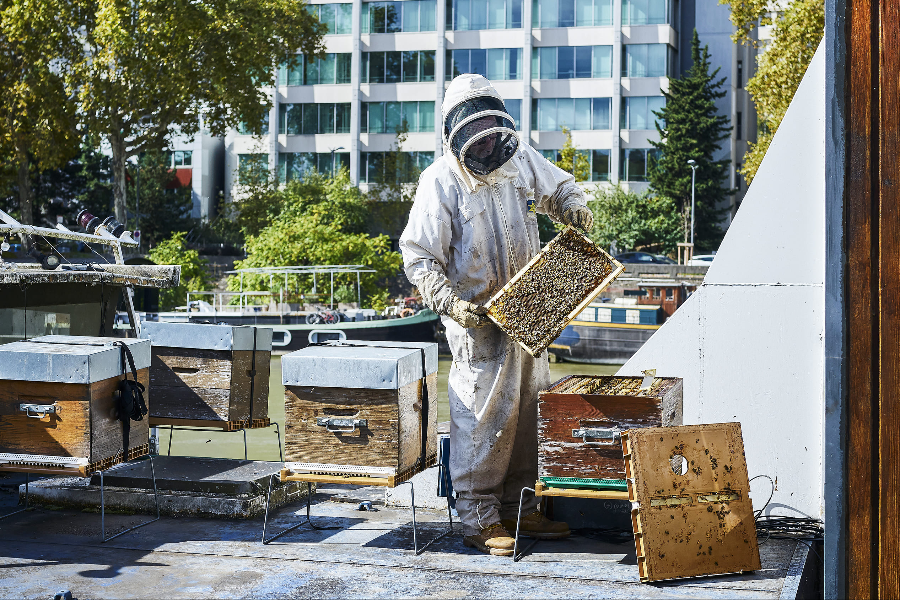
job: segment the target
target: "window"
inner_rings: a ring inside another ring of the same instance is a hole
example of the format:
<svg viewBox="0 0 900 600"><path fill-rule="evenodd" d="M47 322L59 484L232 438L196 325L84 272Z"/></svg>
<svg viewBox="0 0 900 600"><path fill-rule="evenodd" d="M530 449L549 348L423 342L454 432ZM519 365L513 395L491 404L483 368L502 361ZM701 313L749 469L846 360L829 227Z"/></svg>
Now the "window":
<svg viewBox="0 0 900 600"><path fill-rule="evenodd" d="M169 167L173 168L184 167L188 167L192 166L192 151L172 151L167 153L168 155L167 160Z"/></svg>
<svg viewBox="0 0 900 600"><path fill-rule="evenodd" d="M624 46L622 72L622 77L663 77L668 75L667 63L668 59L668 48L666 44L630 44Z"/></svg>
<svg viewBox="0 0 900 600"><path fill-rule="evenodd" d="M447 28L455 30L513 29L522 27L522 0L447 0Z"/></svg>
<svg viewBox="0 0 900 600"><path fill-rule="evenodd" d="M548 47L532 48L532 78L537 79L603 78L612 77L612 46L565 46L563 47Z"/></svg>
<svg viewBox="0 0 900 600"><path fill-rule="evenodd" d="M327 25L329 34L352 34L352 3L341 3L339 4L308 4L307 8L309 12L316 16L323 24Z"/></svg>
<svg viewBox="0 0 900 600"><path fill-rule="evenodd" d="M575 150L580 154L585 155L590 164L590 180L595 182L608 181L610 172L609 150L605 149L595 149L593 150ZM561 161L562 157L559 150L538 150L548 160L554 163Z"/></svg>
<svg viewBox="0 0 900 600"><path fill-rule="evenodd" d="M329 103L313 104L279 104L279 134L297 135L304 134L350 133L350 103Z"/></svg>
<svg viewBox="0 0 900 600"><path fill-rule="evenodd" d="M612 0L532 0L533 4L532 13L532 26L536 28L544 28L582 26L612 26Z"/></svg>
<svg viewBox="0 0 900 600"><path fill-rule="evenodd" d="M278 79L278 85L288 85L343 84L350 83L351 67L351 53L331 53L326 55L326 59L317 59L309 61L300 54L297 58L297 63L294 67L282 62L279 68Z"/></svg>
<svg viewBox="0 0 900 600"><path fill-rule="evenodd" d="M374 184L385 182L386 175L386 152L360 152L360 182ZM423 170L432 164L434 160L434 152L400 152L401 164L396 165L398 171L397 175L402 183L411 183L412 175Z"/></svg>
<svg viewBox="0 0 900 600"><path fill-rule="evenodd" d="M268 176L268 154L255 153L253 154L238 154L238 181L247 184L259 180Z"/></svg>
<svg viewBox="0 0 900 600"><path fill-rule="evenodd" d="M622 25L638 25L665 24L669 22L668 15L668 0L622 0Z"/></svg>
<svg viewBox="0 0 900 600"><path fill-rule="evenodd" d="M536 99L532 101L532 126L535 131L556 131L566 127L572 130L603 130L610 129L610 114L611 98L552 98L548 99Z"/></svg>
<svg viewBox="0 0 900 600"><path fill-rule="evenodd" d="M387 52L363 52L361 56L361 83L425 82L434 81L435 73L435 51L389 51Z"/></svg>
<svg viewBox="0 0 900 600"><path fill-rule="evenodd" d="M268 134L269 117L269 113L267 110L264 114L262 126L260 130L256 131L252 130L245 122L241 122L238 127L238 133L241 135L252 135L259 136Z"/></svg>
<svg viewBox="0 0 900 600"><path fill-rule="evenodd" d="M741 141L742 137L742 112L738 111L736 114L736 124L735 128L736 132L736 139Z"/></svg>
<svg viewBox="0 0 900 600"><path fill-rule="evenodd" d="M648 181L648 174L655 166L658 159L658 151L654 149L623 149L620 149L620 172L619 179L623 181L636 182L644 182Z"/></svg>
<svg viewBox="0 0 900 600"><path fill-rule="evenodd" d="M657 119L653 112L659 112L665 105L665 98L661 96L653 96L649 97L622 97L623 103L621 115L621 126L623 129L642 130L650 130L655 129L655 123Z"/></svg>
<svg viewBox="0 0 900 600"><path fill-rule="evenodd" d="M736 88L740 90L743 86L743 63L742 59L737 61L736 78Z"/></svg>
<svg viewBox="0 0 900 600"><path fill-rule="evenodd" d="M343 168L349 169L350 157L349 153L333 153L327 152L323 153L304 152L300 153L279 153L277 174L279 183L285 183L296 180L302 180L305 176L314 172L330 175L337 172Z"/></svg>
<svg viewBox="0 0 900 600"><path fill-rule="evenodd" d="M434 102L421 101L423 102L390 102L362 103L361 132L376 133L395 133L402 123L406 121L409 132L434 132L435 106Z"/></svg>
<svg viewBox="0 0 900 600"><path fill-rule="evenodd" d="M436 0L404 0L406 1L382 2L366 2L362 4L361 13L361 33L386 33L435 31L435 16Z"/></svg>
<svg viewBox="0 0 900 600"><path fill-rule="evenodd" d="M449 80L463 73L473 73L480 74L491 80L517 80L522 78L522 48L513 48L509 49L483 49L447 50L446 77Z"/></svg>

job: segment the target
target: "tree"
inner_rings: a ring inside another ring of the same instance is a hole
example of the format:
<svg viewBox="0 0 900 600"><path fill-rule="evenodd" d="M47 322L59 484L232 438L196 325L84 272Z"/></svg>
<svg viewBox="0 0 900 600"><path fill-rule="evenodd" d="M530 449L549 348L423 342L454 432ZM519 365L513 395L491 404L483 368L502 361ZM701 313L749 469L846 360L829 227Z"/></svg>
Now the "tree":
<svg viewBox="0 0 900 600"><path fill-rule="evenodd" d="M111 148L116 218L125 223L127 159L152 149L162 149L173 132L192 137L203 127L214 135L220 135L241 123L260 132L267 121L269 100L261 85L273 85L274 67L279 62L297 63L296 49L309 56L324 55L323 35L328 28L307 11L305 0L81 0L75 3L79 8L79 54L70 57L67 78L69 88L77 93L79 113L87 129L104 137Z"/></svg>
<svg viewBox="0 0 900 600"><path fill-rule="evenodd" d="M72 12L70 3L58 0L1 0L0 5L0 125L0 156L8 167L4 169L7 189L14 188L18 197L17 216L22 223L33 224L33 210L32 172L61 167L78 153L78 138L76 133L74 104L66 91L57 60L58 55L73 50L72 29Z"/></svg>
<svg viewBox="0 0 900 600"><path fill-rule="evenodd" d="M719 225L727 208L721 207L727 196L734 192L726 186L730 165L730 159L713 160L714 154L720 150L722 141L729 137L731 128L728 117L717 113L715 101L725 96L724 77L716 81L718 68L711 73L708 46L701 49L698 35L694 29L691 46L692 66L682 77L670 80L669 92L663 92L666 102L664 108L654 113L657 118L656 126L661 142L649 142L661 153L655 168L649 169L650 186L655 193L673 200L675 209L685 215L685 222L689 223L692 187L692 169L686 162L691 159L696 161L696 186L695 243L697 247L716 248L724 233ZM684 230L685 242L689 239L689 224Z"/></svg>
<svg viewBox="0 0 900 600"><path fill-rule="evenodd" d="M627 191L619 185L611 187L596 187L588 204L594 214L594 225L588 235L595 243L605 248L615 247L620 251L636 249L649 249L665 253L673 251L682 235L682 226L680 216L671 198L660 195L652 195L647 192L638 193L633 191Z"/></svg>
<svg viewBox="0 0 900 600"><path fill-rule="evenodd" d="M558 154L558 159L555 163L558 167L569 173L574 173L576 181L589 181L591 174L591 167L588 152L577 149L573 142L571 132L567 127L563 127L562 131L566 139L563 147Z"/></svg>
<svg viewBox="0 0 900 600"><path fill-rule="evenodd" d="M160 310L171 310L185 302L188 291L209 291L212 287L212 283L205 269L207 262L201 258L196 250L187 249L186 232L177 232L168 239L163 241L149 252L150 260L157 264L181 266L181 275L179 285L173 288L164 289L160 290Z"/></svg>
<svg viewBox="0 0 900 600"><path fill-rule="evenodd" d="M192 202L190 186L180 186L169 166L169 154L156 150L150 150L139 157L139 166L130 168L129 177L130 200L127 205L130 213L135 216L140 208L140 224L142 244L146 241L150 248L179 231L188 231L197 223L191 216ZM139 197L136 189L139 184Z"/></svg>
<svg viewBox="0 0 900 600"><path fill-rule="evenodd" d="M772 34L773 41L757 59L758 66L756 74L748 81L747 89L756 104L759 126L759 131L756 143L750 143L740 172L748 182L752 181L824 34L824 0L793 0L778 19L773 19L768 12L768 6L760 0L719 0L732 6L731 20L739 28L735 35L735 41L750 44L756 43L749 35L758 18L760 25L775 24Z"/></svg>

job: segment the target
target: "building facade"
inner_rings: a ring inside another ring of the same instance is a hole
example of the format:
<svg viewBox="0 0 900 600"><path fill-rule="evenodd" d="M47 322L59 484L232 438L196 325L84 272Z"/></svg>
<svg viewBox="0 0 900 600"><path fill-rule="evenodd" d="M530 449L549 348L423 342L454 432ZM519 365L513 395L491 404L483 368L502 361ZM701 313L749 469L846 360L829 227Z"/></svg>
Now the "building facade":
<svg viewBox="0 0 900 600"><path fill-rule="evenodd" d="M690 66L690 39L694 27L710 50L729 91L718 107L735 125L730 144L724 142L721 154L739 163L748 139L755 137L755 118L743 87L754 63L749 49L732 44L728 8L712 0L406 0L386 2L312 3L311 7L330 28L325 40L328 54L324 60L301 60L297 67L280 66L271 93L273 104L265 131L232 130L226 138L225 197L239 197L241 172L252 166L269 168L282 182L301 177L309 168L327 172L346 165L354 182L364 188L382 179L384 154L396 147L396 130L404 121L409 133L401 148L418 167L426 166L442 153L440 106L448 82L459 73L479 73L489 78L502 96L524 140L553 160L566 139L562 127L570 129L574 144L590 162L590 184L622 182L627 188L646 188L647 170L655 155L649 140L658 140L653 112L662 106L669 79ZM739 180L732 168L731 186L737 189Z"/></svg>

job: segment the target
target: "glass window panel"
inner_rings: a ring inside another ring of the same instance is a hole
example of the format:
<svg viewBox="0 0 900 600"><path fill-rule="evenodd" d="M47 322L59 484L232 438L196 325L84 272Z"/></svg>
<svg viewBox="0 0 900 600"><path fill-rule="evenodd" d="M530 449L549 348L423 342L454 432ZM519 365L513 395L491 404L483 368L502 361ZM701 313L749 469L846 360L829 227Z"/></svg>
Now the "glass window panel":
<svg viewBox="0 0 900 600"><path fill-rule="evenodd" d="M461 74L468 73L469 71L469 50L453 50L453 69L454 67L453 76L455 77Z"/></svg>
<svg viewBox="0 0 900 600"><path fill-rule="evenodd" d="M401 52L402 60L402 82L415 82L418 78L418 51L406 51Z"/></svg>
<svg viewBox="0 0 900 600"><path fill-rule="evenodd" d="M593 46L593 77L598 78L608 78L612 77L612 46Z"/></svg>
<svg viewBox="0 0 900 600"><path fill-rule="evenodd" d="M385 131L384 126L384 103L369 103L368 118L368 129L369 133L382 133Z"/></svg>
<svg viewBox="0 0 900 600"><path fill-rule="evenodd" d="M559 4L559 10L558 27L571 27L575 25L575 0L558 0Z"/></svg>
<svg viewBox="0 0 900 600"><path fill-rule="evenodd" d="M649 0L648 13L648 22L651 24L663 24L667 22L667 6L668 0Z"/></svg>
<svg viewBox="0 0 900 600"><path fill-rule="evenodd" d="M654 123L659 119L652 112L660 112L665 106L665 97L661 96L647 97L648 108L647 106L648 112L647 118L649 123L648 128L653 130L655 127ZM659 125L664 126L662 122Z"/></svg>
<svg viewBox="0 0 900 600"><path fill-rule="evenodd" d="M389 52L385 52L385 82L392 83L401 81L401 60L402 52L398 51L391 51Z"/></svg>
<svg viewBox="0 0 900 600"><path fill-rule="evenodd" d="M419 132L433 132L435 125L435 103L430 101L418 102L419 126Z"/></svg>
<svg viewBox="0 0 900 600"><path fill-rule="evenodd" d="M336 64L335 54L329 52L324 60L321 61L319 72L319 84L331 84L335 83L335 62Z"/></svg>
<svg viewBox="0 0 900 600"><path fill-rule="evenodd" d="M488 20L487 29L503 29L506 25L506 11L505 0L488 0L488 5L487 9L488 13Z"/></svg>
<svg viewBox="0 0 900 600"><path fill-rule="evenodd" d="M608 26L612 25L612 0L594 0L594 26Z"/></svg>
<svg viewBox="0 0 900 600"><path fill-rule="evenodd" d="M562 79L567 79L574 78L575 74L575 47L557 47L557 78Z"/></svg>
<svg viewBox="0 0 900 600"><path fill-rule="evenodd" d="M319 65L321 61L317 59L313 60L305 61L304 83L307 85L312 85L317 84L319 79L318 76Z"/></svg>
<svg viewBox="0 0 900 600"><path fill-rule="evenodd" d="M506 6L507 8L507 21L506 28L522 28L522 4L523 0L507 0Z"/></svg>
<svg viewBox="0 0 900 600"><path fill-rule="evenodd" d="M591 151L591 181L609 181L609 150L596 149Z"/></svg>
<svg viewBox="0 0 900 600"><path fill-rule="evenodd" d="M557 47L545 47L539 49L540 61L540 79L557 79L557 72L556 68L557 64L557 59L556 55L557 51Z"/></svg>
<svg viewBox="0 0 900 600"><path fill-rule="evenodd" d="M515 48L509 50L507 58L508 70L507 75L507 79L518 80L522 79L522 60L523 48Z"/></svg>
<svg viewBox="0 0 900 600"><path fill-rule="evenodd" d="M336 116L335 133L350 133L351 113L351 107L350 103L340 103L336 105Z"/></svg>
<svg viewBox="0 0 900 600"><path fill-rule="evenodd" d="M558 0L540 0L540 27L545 28L558 27L559 21L559 7Z"/></svg>
<svg viewBox="0 0 900 600"><path fill-rule="evenodd" d="M479 74L486 77L487 75L487 65L486 50L480 49L472 49L470 52L470 73Z"/></svg>
<svg viewBox="0 0 900 600"><path fill-rule="evenodd" d="M386 133L395 133L401 124L401 102L385 102L385 123L384 125Z"/></svg>
<svg viewBox="0 0 900 600"><path fill-rule="evenodd" d="M394 33L402 31L402 24L401 20L402 14L402 2L387 2L386 4L385 17L386 21L385 26L385 31L389 33Z"/></svg>
<svg viewBox="0 0 900 600"><path fill-rule="evenodd" d="M467 30L471 29L470 11L472 0L456 0L456 5L454 13L456 20L456 25L453 29L462 30ZM473 0L477 4L478 0Z"/></svg>
<svg viewBox="0 0 900 600"><path fill-rule="evenodd" d="M475 0L471 3L470 22L470 30L483 30L487 28L487 4L482 0Z"/></svg>
<svg viewBox="0 0 900 600"><path fill-rule="evenodd" d="M365 34L370 32L370 3L362 3L361 10L361 33Z"/></svg>
<svg viewBox="0 0 900 600"><path fill-rule="evenodd" d="M419 31L419 2L409 0L401 3L403 16L402 17L402 30L405 32L415 32Z"/></svg>
<svg viewBox="0 0 900 600"><path fill-rule="evenodd" d="M611 112L611 98L594 98L592 101L592 129L597 130L606 130L610 129L611 121L610 122Z"/></svg>
<svg viewBox="0 0 900 600"><path fill-rule="evenodd" d="M313 104L304 104L302 107L303 114L302 115L302 127L301 134L317 134L318 122L317 105Z"/></svg>
<svg viewBox="0 0 900 600"><path fill-rule="evenodd" d="M377 3L371 3L369 12L370 16L370 33L384 33L385 31L386 12L387 8L385 3L379 2Z"/></svg>
<svg viewBox="0 0 900 600"><path fill-rule="evenodd" d="M336 59L335 68L335 83L342 84L351 82L351 53L340 53L335 55Z"/></svg>
<svg viewBox="0 0 900 600"><path fill-rule="evenodd" d="M436 31L436 7L435 0L421 0L418 2L419 8L419 31Z"/></svg>
<svg viewBox="0 0 900 600"><path fill-rule="evenodd" d="M504 102L507 111L514 121L516 129L520 129L521 117L521 109L522 99L506 99Z"/></svg>
<svg viewBox="0 0 900 600"><path fill-rule="evenodd" d="M593 8L593 0L575 0L575 26L592 26L594 21Z"/></svg>
<svg viewBox="0 0 900 600"><path fill-rule="evenodd" d="M490 81L507 79L507 73L505 65L505 58L507 51L503 49L489 49L487 52L487 77Z"/></svg>
<svg viewBox="0 0 900 600"><path fill-rule="evenodd" d="M647 44L648 59L647 76L652 77L662 77L666 76L667 72L666 68L667 50L666 44Z"/></svg>
<svg viewBox="0 0 900 600"><path fill-rule="evenodd" d="M574 100L574 119L573 130L591 130L591 98L579 98Z"/></svg>
<svg viewBox="0 0 900 600"><path fill-rule="evenodd" d="M426 82L430 82L435 80L435 51L419 51L419 81Z"/></svg>
<svg viewBox="0 0 900 600"><path fill-rule="evenodd" d="M592 75L592 61L593 47L589 46L580 46L574 48L575 54L575 78L590 78Z"/></svg>
<svg viewBox="0 0 900 600"><path fill-rule="evenodd" d="M574 128L574 101L570 98L559 98L557 101L557 115L558 125L560 128L565 127L569 128L570 130Z"/></svg>

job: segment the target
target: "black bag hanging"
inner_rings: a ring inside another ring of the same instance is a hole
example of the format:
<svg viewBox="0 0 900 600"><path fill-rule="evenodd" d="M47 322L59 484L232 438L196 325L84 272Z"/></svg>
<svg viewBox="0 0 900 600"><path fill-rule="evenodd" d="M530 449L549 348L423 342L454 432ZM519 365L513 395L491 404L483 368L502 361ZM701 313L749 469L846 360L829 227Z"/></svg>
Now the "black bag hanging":
<svg viewBox="0 0 900 600"><path fill-rule="evenodd" d="M122 364L125 377L119 384L117 409L118 419L122 422L123 440L123 460L128 460L130 425L131 421L141 421L148 411L143 395L145 388L137 379L137 373L132 353L125 343L117 341L113 344L122 347ZM133 381L128 379L128 369L129 365L133 376Z"/></svg>

